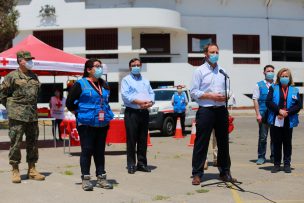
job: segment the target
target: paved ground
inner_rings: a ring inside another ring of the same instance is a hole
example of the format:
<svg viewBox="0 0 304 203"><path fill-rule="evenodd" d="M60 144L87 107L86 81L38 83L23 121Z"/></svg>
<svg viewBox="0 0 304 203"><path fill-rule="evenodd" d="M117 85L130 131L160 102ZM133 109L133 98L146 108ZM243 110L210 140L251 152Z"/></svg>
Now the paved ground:
<svg viewBox="0 0 304 203"><path fill-rule="evenodd" d="M0 130L0 202L33 202L63 202L67 203L90 202L114 202L120 203L155 202L194 203L209 202L230 203L255 203L266 202L295 203L304 202L304 194L303 190L304 180L304 139L303 135L304 125L304 115L300 117L301 122L300 126L294 129L293 139L292 174L281 172L274 174L270 174L271 164L267 163L261 166L255 165L257 146L257 125L251 111L240 113L235 111L235 129L230 136L230 149L232 161L232 174L243 183L230 187L218 181L218 170L210 165L204 177L203 187L191 185L191 166L192 148L187 146L190 136L183 139L176 140L171 137L162 137L157 133L151 133L153 146L148 148L148 161L153 171L149 174L137 172L133 175L129 175L126 170L126 164L125 145L120 144L108 146L106 150L106 169L108 173L108 177L115 185L114 190L107 190L96 188L91 192L84 192L81 188L79 161L79 147L73 147L71 156L64 154L62 147L52 148L50 127L46 127L46 141L43 141L43 130L40 137L41 141L40 158L37 168L47 176L46 181L42 182L27 180L25 176L27 167L25 162L25 151L22 150L23 157L21 166L22 184L11 184L10 179L10 166L8 165L7 150L2 150L6 147L7 135L7 130ZM94 164L91 171L94 175Z"/></svg>

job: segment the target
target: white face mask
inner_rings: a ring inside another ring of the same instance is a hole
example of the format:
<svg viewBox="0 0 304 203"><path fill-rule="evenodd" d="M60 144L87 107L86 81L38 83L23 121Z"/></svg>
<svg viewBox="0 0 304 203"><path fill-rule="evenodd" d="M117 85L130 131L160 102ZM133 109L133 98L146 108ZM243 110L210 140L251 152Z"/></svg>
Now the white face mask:
<svg viewBox="0 0 304 203"><path fill-rule="evenodd" d="M29 70L31 70L33 68L34 64L32 60L30 60L26 62L25 67Z"/></svg>

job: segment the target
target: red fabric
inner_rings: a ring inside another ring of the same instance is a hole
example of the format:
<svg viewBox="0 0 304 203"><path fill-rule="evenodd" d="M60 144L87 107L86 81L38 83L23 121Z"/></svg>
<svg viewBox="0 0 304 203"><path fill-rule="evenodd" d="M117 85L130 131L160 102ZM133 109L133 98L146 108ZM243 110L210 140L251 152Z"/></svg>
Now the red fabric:
<svg viewBox="0 0 304 203"><path fill-rule="evenodd" d="M106 143L126 143L126 135L124 123L124 120L121 120L115 119L111 121L110 122L110 127L107 136ZM78 133L76 128L76 124L75 120L63 120L60 125L61 132L63 133L61 137L65 137L70 136L71 140L71 146L79 146L80 142Z"/></svg>
<svg viewBox="0 0 304 203"><path fill-rule="evenodd" d="M228 119L229 121L228 133L230 133L234 130L234 126L233 121L234 121L234 117L230 116L229 117Z"/></svg>
<svg viewBox="0 0 304 203"><path fill-rule="evenodd" d="M31 52L31 55L36 58L33 60L48 61L58 62L65 63L73 63L84 64L86 60L85 58L75 55L67 53L61 50L48 45L38 39L32 35L29 36L13 47L1 53L0 52L0 57L7 58L16 58L16 53L21 50L25 50ZM65 70L60 71L44 70L35 70L33 71L39 75L77 75L82 74L79 72L69 72ZM1 67L0 75L3 76L12 70L7 69Z"/></svg>
<svg viewBox="0 0 304 203"><path fill-rule="evenodd" d="M110 121L110 127L107 136L106 143L126 143L126 134L124 120L115 119Z"/></svg>
<svg viewBox="0 0 304 203"><path fill-rule="evenodd" d="M25 50L31 52L31 55L35 57L35 60L49 61L53 61L71 63L80 63L84 64L86 60L85 58L67 53L59 49L50 46L41 41L32 35L30 35L18 44L11 48L1 53L1 57L12 58L16 58L16 53L21 50Z"/></svg>

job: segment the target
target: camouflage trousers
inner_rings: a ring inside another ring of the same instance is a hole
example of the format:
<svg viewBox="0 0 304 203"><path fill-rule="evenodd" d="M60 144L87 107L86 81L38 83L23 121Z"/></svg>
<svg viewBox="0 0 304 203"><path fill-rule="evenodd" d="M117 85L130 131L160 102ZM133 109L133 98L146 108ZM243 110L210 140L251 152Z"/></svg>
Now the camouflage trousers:
<svg viewBox="0 0 304 203"><path fill-rule="evenodd" d="M11 142L9 154L9 163L12 165L19 164L21 161L21 152L20 147L22 142L23 134L25 134L26 138L26 153L27 151L26 161L29 163L36 163L38 160L39 155L38 154L38 146L37 146L39 131L38 122L26 122L10 119L9 120L9 135Z"/></svg>

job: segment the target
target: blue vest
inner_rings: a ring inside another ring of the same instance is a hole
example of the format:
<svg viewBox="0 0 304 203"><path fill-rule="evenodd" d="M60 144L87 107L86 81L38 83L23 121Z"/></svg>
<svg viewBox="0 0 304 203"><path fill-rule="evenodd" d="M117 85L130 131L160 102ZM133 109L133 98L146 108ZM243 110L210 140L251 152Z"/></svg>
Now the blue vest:
<svg viewBox="0 0 304 203"><path fill-rule="evenodd" d="M267 97L269 89L268 88L264 80L261 81L257 83L259 88L260 95L258 101L259 107L259 111L262 116L263 117L267 109L266 102Z"/></svg>
<svg viewBox="0 0 304 203"><path fill-rule="evenodd" d="M108 100L110 92L109 90L102 88L102 96L98 94L98 92L90 85L88 80L84 78L81 79L77 81L81 86L82 92L78 101L78 109L76 110L77 114L77 122L81 124L86 125L97 127L101 127L105 126L113 119L114 115L108 103ZM104 121L99 121L98 117L100 110L104 111Z"/></svg>
<svg viewBox="0 0 304 203"><path fill-rule="evenodd" d="M287 98L287 108L288 110L291 106L295 105L296 101L299 100L298 95L299 91L298 88L291 86L289 86ZM273 86L274 90L273 95L273 99L272 101L277 105L279 105L280 97L280 86L277 84ZM298 114L293 114L295 115L289 115L290 128L296 127L297 126L299 122L298 118ZM270 110L269 109L268 123L272 125L274 125L275 116L276 116L274 112Z"/></svg>
<svg viewBox="0 0 304 203"><path fill-rule="evenodd" d="M174 93L173 104L174 108L174 112L179 113L185 112L186 108L186 96L184 92L183 91L181 95L180 95L176 92Z"/></svg>

